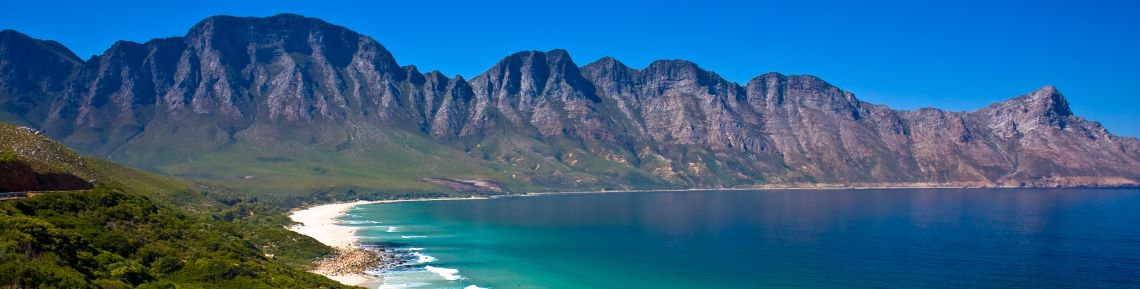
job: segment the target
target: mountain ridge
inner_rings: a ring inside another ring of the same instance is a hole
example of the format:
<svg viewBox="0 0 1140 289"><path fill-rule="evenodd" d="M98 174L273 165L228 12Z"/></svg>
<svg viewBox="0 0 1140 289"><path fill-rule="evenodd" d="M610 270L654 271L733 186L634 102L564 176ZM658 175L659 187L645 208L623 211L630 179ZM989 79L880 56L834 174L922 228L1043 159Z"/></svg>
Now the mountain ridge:
<svg viewBox="0 0 1140 289"><path fill-rule="evenodd" d="M387 160L393 154L412 162L413 170L398 181L423 190L414 180L438 177L494 180L516 189L592 189L741 186L804 183L835 184L874 183L974 183L994 185L1118 185L1140 181L1140 146L1135 138L1113 136L1098 123L1075 116L1061 92L1051 86L970 112L950 112L937 109L899 110L866 102L816 76L765 73L738 84L685 60L657 60L638 70L607 56L579 67L565 50L523 51L504 57L485 72L468 79L400 64L378 41L340 26L291 13L267 17L212 16L193 26L185 36L154 39L144 43L118 42L101 55L69 67L61 64L45 72L21 74L35 81L21 80L11 72L0 74L0 99L7 121L19 121L38 128L79 150L174 175L192 175L189 171L262 172L278 164L236 165L186 164L195 160L254 154L266 158L298 154L297 169L340 161L360 164L358 170L402 172ZM5 36L0 49L0 73L29 67L6 56L33 46L49 52L52 42ZM469 174L439 168L451 163L478 169ZM390 176L383 172L334 172L338 176ZM47 63L60 62L59 52L28 58ZM1082 178L1078 183L1040 181L1060 178Z"/></svg>

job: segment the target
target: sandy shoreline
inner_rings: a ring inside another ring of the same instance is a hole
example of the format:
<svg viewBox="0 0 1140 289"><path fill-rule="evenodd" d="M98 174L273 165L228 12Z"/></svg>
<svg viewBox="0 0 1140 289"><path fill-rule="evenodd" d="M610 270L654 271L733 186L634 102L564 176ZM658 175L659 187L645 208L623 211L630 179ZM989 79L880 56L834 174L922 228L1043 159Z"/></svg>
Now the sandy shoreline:
<svg viewBox="0 0 1140 289"><path fill-rule="evenodd" d="M357 241L355 234L357 228L338 225L337 218L343 215L350 209L358 205L368 204L374 202L362 201L357 202L328 204L315 206L295 211L290 214L290 219L300 224L288 228L291 230L311 237L322 243L335 248L350 248L355 246Z"/></svg>
<svg viewBox="0 0 1140 289"><path fill-rule="evenodd" d="M360 228L340 225L337 219L356 206L367 204L424 201L469 200L487 199L482 197L473 197L469 198L433 198L398 200L368 201L361 201L325 204L295 210L289 214L290 219L299 224L286 228L292 231L311 237L324 244L341 251L347 251L360 248L359 238L355 234ZM313 273L320 274L343 284L356 286L363 285L382 284L382 280L377 276L366 274L336 274L321 270L314 270Z"/></svg>
<svg viewBox="0 0 1140 289"><path fill-rule="evenodd" d="M313 238L322 243L338 250L346 250L358 246L358 239L355 235L358 228L339 225L337 219L355 206L372 203L367 201L356 201L358 202L325 204L294 211L289 215L290 219L300 224L287 228L293 231ZM346 285L357 285L377 281L378 277L362 274L349 274L345 275L331 274L322 271L317 273Z"/></svg>

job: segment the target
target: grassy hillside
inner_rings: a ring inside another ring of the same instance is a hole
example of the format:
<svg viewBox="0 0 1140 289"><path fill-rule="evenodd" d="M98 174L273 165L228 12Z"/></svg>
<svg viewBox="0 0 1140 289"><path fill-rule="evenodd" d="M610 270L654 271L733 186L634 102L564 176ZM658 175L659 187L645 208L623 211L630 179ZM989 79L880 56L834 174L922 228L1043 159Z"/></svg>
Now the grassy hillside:
<svg viewBox="0 0 1140 289"><path fill-rule="evenodd" d="M310 238L283 229L288 222L283 212L300 200L258 198L228 192L220 189L144 173L105 161L81 157L54 141L30 131L0 124L0 154L5 161L26 164L39 173L69 174L94 182L95 188L87 191L46 193L24 199L0 202L0 287L13 288L339 288L346 287L320 276L305 272L306 265L320 256L330 253L331 249ZM353 197L318 195L323 198Z"/></svg>
<svg viewBox="0 0 1140 289"><path fill-rule="evenodd" d="M342 190L349 189L381 190L387 192L441 191L443 188L420 182L420 178L444 176L460 178L489 179L499 182L510 182L510 177L452 149L436 144L420 136L393 131L384 136L385 141L366 144L343 150L318 146L285 146L270 148L254 145L248 142L239 142L219 150L184 159L171 160L161 159L161 153L132 152L132 155L147 155L146 160L127 160L131 162L155 164L154 170L170 175L208 182L255 192L290 193L304 193L332 189Z"/></svg>
<svg viewBox="0 0 1140 289"><path fill-rule="evenodd" d="M565 139L538 139L505 133L479 143L444 145L420 134L394 129L378 135L361 136L362 140L339 144L302 143L286 140L274 145L258 145L259 140L239 140L213 150L169 148L181 145L176 142L160 145L141 140L134 144L141 149L128 149L111 157L116 160L166 175L267 195L284 196L304 195L317 191L353 191L386 194L426 192L454 193L446 187L420 182L425 178L474 179L494 181L512 192L618 189L629 188L664 188L669 186L651 173L588 153ZM154 151L146 148L168 147L170 151Z"/></svg>

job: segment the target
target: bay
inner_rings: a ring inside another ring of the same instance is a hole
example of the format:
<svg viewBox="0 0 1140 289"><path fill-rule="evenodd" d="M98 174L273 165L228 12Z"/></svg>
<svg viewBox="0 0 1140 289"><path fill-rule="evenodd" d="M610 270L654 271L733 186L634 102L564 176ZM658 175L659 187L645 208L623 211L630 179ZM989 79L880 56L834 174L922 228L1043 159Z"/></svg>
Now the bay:
<svg viewBox="0 0 1140 289"><path fill-rule="evenodd" d="M365 243L393 248L417 259L417 264L382 273L387 288L1140 288L1140 189L886 189L882 190L796 190L649 192L557 195L476 200L390 203L358 206L340 219L346 224L363 227L357 233Z"/></svg>

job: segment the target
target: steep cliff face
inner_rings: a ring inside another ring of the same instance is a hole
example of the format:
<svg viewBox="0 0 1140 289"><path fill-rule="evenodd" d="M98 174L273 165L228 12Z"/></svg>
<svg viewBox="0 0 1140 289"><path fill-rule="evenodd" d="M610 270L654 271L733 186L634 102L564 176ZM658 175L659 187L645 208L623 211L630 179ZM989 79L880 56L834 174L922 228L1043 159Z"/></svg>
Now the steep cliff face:
<svg viewBox="0 0 1140 289"><path fill-rule="evenodd" d="M336 162L401 165L409 161L409 179L451 176L437 165L448 161L497 172L487 178L543 187L578 188L666 186L678 187L810 183L848 184L891 183L998 185L1082 185L1135 183L1140 177L1140 141L1111 135L1098 124L1074 115L1061 93L1051 86L972 112L949 112L936 109L901 111L865 102L815 76L766 73L739 85L685 60L660 60L638 70L607 57L579 67L565 50L519 52L502 59L489 70L468 80L400 65L384 47L371 38L317 19L284 14L265 18L217 16L195 25L185 36L151 40L145 43L118 42L101 55L82 62L58 43L33 39L13 31L0 31L0 99L4 120L31 124L83 151L162 171L170 166L199 160L200 168L225 170L231 166L212 167L209 160L254 152L269 160L283 152L310 156L324 167L332 155ZM243 169L269 170L281 162L268 162ZM313 168L325 178L327 169ZM345 175L372 176L353 171Z"/></svg>
<svg viewBox="0 0 1140 289"><path fill-rule="evenodd" d="M773 138L776 150L781 152L789 170L789 175L815 182L840 183L874 179L883 182L920 181L913 174L903 146L906 140L895 133L903 129L895 118L895 112L885 108L868 104L858 100L849 92L843 91L814 76L788 76L770 73L750 80L746 87L749 105L764 116L763 130Z"/></svg>
<svg viewBox="0 0 1140 289"><path fill-rule="evenodd" d="M294 134L293 126L305 127L347 123L369 125L357 122L364 117L375 123L402 120L408 116L402 107L415 101L403 98L398 88L407 81L408 75L382 46L368 37L316 19L286 14L267 18L210 17L189 30L186 36L153 40L146 43L118 42L103 54L84 63L52 108L52 114L42 127L84 151L106 156L131 147L137 142L158 142L177 135L199 137L187 150L213 150L239 139L250 139L261 142L291 137L301 139L340 136L344 134L308 133Z"/></svg>
<svg viewBox="0 0 1140 289"><path fill-rule="evenodd" d="M604 58L584 67L607 105L614 108L611 115L633 141L633 148L637 153L638 164L658 177L674 182L707 185L748 183L760 180L767 182L781 182L789 179L784 173L786 167L770 136L763 133L763 116L747 103L746 91L741 87L697 66L693 63L681 60L665 60L653 62L643 70L631 69L613 58Z"/></svg>
<svg viewBox="0 0 1140 289"><path fill-rule="evenodd" d="M608 124L599 113L597 105L599 101L590 82L582 77L578 67L564 50L555 50L544 53L535 51L516 53L500 61L488 71L472 79L471 86L478 100L473 119L478 120L463 131L461 135L472 135L493 125L500 118L507 124L526 133L526 128L532 128L534 133L543 136L569 136L574 138L612 140L612 136L603 131Z"/></svg>
<svg viewBox="0 0 1140 289"><path fill-rule="evenodd" d="M69 50L57 42L34 39L13 30L1 30L0 35L0 84L0 121L24 124L39 124L45 120L53 98L59 95L77 67L83 62Z"/></svg>
<svg viewBox="0 0 1140 289"><path fill-rule="evenodd" d="M1070 176L1120 176L1135 175L1139 162L1136 138L1120 137L1112 135L1098 123L1086 120L1073 114L1061 93L1053 87L1046 86L1031 93L966 114L993 143L1007 159L1009 169L1003 177L1012 180Z"/></svg>

